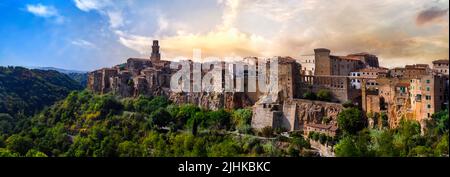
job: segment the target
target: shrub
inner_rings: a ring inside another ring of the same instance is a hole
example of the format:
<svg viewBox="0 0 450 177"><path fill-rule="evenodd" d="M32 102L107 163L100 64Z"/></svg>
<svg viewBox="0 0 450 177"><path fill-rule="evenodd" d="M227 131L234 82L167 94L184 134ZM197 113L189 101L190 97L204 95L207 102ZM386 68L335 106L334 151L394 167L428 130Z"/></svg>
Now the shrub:
<svg viewBox="0 0 450 177"><path fill-rule="evenodd" d="M272 137L273 135L273 128L269 126L265 127L261 130L261 135L264 137Z"/></svg>
<svg viewBox="0 0 450 177"><path fill-rule="evenodd" d="M343 107L346 108L355 107L354 103L351 101L349 100L343 103Z"/></svg>
<svg viewBox="0 0 450 177"><path fill-rule="evenodd" d="M317 94L317 98L322 101L331 101L332 97L332 95L330 91L325 89L320 90Z"/></svg>
<svg viewBox="0 0 450 177"><path fill-rule="evenodd" d="M309 91L305 93L304 92L303 97L305 99L314 100L318 97L315 95L315 93Z"/></svg>

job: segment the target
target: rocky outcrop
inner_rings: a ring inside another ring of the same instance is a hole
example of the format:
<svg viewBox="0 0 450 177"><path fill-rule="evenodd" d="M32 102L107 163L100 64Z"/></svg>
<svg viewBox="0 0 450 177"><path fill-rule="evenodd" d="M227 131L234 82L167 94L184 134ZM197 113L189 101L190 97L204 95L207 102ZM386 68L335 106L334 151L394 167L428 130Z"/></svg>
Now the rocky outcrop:
<svg viewBox="0 0 450 177"><path fill-rule="evenodd" d="M302 131L306 125L311 124L315 124L330 125L337 126L337 118L339 113L344 109L341 104L328 102L306 100L302 99L287 99L280 105L275 103L271 104L265 103L257 103L253 108L254 112L253 114L252 127L258 129L263 128L269 126L275 128L279 128L283 129L287 131L294 131L298 130Z"/></svg>

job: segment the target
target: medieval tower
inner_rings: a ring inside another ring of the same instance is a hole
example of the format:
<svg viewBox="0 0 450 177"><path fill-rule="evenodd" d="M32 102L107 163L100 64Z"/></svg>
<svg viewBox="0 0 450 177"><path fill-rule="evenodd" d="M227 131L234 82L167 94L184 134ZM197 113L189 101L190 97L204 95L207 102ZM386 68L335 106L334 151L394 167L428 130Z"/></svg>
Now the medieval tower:
<svg viewBox="0 0 450 177"><path fill-rule="evenodd" d="M314 75L332 75L332 69L331 71L332 66L330 58L330 50L324 48L320 48L318 49L314 49L315 55L315 71Z"/></svg>
<svg viewBox="0 0 450 177"><path fill-rule="evenodd" d="M152 51L150 59L153 61L158 61L161 59L160 50L159 52L160 48L158 40L153 40Z"/></svg>

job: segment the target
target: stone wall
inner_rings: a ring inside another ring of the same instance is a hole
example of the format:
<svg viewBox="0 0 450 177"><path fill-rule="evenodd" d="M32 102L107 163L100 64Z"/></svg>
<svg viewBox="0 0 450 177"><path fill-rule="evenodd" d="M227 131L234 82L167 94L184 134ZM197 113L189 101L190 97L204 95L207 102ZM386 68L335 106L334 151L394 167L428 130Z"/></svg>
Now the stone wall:
<svg viewBox="0 0 450 177"><path fill-rule="evenodd" d="M256 129L265 128L263 127L269 126L286 130L287 131L303 131L304 126L307 124L320 124L333 125L337 126L337 115L344 109L341 104L328 102L306 100L302 99L288 99L283 102L282 106L276 106L268 104L256 104L253 108L252 127Z"/></svg>

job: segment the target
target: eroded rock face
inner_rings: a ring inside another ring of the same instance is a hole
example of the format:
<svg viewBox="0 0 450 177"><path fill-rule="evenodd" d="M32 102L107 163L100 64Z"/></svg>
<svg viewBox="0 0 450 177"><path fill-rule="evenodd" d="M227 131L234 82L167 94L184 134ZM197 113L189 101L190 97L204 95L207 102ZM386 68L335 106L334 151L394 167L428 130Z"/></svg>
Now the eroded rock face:
<svg viewBox="0 0 450 177"><path fill-rule="evenodd" d="M173 93L169 93L169 100L177 104L185 104L190 103L202 107L214 110L221 108L231 109L247 107L253 105L252 101L245 94L241 93L219 93L213 92L209 93L205 92L197 93L177 93L171 92Z"/></svg>
<svg viewBox="0 0 450 177"><path fill-rule="evenodd" d="M289 99L283 102L282 106L275 106L278 107L282 107L282 109L274 109L274 105L260 103L256 104L253 108L254 113L253 114L252 127L259 129L268 126L284 129L288 131L303 130L304 126L308 124L315 124L330 125L337 126L337 118L339 113L345 108L340 104L327 102L306 100L302 99Z"/></svg>
<svg viewBox="0 0 450 177"><path fill-rule="evenodd" d="M340 104L327 102L298 99L294 99L286 104L296 104L296 119L298 120L298 124L299 129L303 129L303 126L307 124L320 124L333 125L337 125L337 117L340 112L345 108Z"/></svg>

